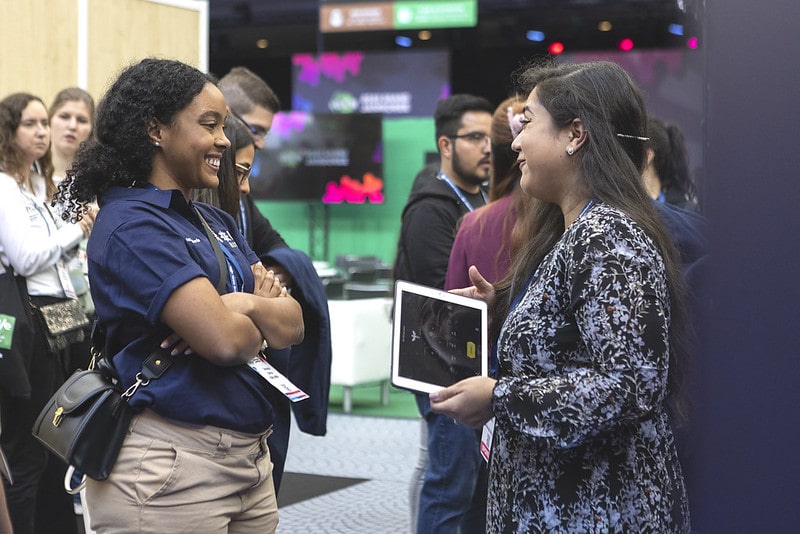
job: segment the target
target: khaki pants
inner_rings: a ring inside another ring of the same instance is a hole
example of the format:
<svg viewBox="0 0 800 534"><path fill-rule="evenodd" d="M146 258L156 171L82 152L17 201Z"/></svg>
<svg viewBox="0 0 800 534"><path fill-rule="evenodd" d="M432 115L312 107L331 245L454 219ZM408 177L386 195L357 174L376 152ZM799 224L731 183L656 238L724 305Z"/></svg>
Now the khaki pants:
<svg viewBox="0 0 800 534"><path fill-rule="evenodd" d="M278 523L277 504L271 474L272 467L266 441L271 430L261 435L245 434L209 426L193 427L163 418L148 410L134 418L111 475L106 481L87 480L86 494L92 529L99 534L112 533L274 533Z"/></svg>

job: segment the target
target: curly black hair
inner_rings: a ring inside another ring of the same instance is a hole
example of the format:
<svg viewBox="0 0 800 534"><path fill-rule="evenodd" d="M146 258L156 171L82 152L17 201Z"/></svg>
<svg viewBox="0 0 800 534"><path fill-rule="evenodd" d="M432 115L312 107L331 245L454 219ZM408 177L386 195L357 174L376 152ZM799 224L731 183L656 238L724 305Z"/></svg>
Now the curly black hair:
<svg viewBox="0 0 800 534"><path fill-rule="evenodd" d="M148 181L156 148L148 134L148 124L154 119L164 124L172 124L177 113L190 104L207 83L216 83L213 77L179 61L153 58L146 58L122 71L103 97L97 109L94 137L81 146L54 199L54 203L63 203L62 218L74 222L79 220L88 203L100 196L111 186L130 187Z"/></svg>

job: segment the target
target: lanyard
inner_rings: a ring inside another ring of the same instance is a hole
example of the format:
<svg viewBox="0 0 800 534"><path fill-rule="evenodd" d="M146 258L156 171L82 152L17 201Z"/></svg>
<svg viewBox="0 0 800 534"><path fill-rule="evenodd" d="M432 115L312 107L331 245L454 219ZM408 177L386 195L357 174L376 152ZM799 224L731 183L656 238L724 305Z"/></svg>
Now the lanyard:
<svg viewBox="0 0 800 534"><path fill-rule="evenodd" d="M246 213L244 201L241 197L239 203L239 227L242 234L247 239L247 226Z"/></svg>
<svg viewBox="0 0 800 534"><path fill-rule="evenodd" d="M590 208L594 205L594 198L591 198L582 209L579 214L576 220L583 216L586 212L588 212Z"/></svg>
<svg viewBox="0 0 800 534"><path fill-rule="evenodd" d="M455 185L452 181L447 175L440 171L437 174L437 178L445 183L453 190L460 200L464 205L470 212L474 210L473 206L471 204L466 198L463 194L462 190ZM487 199L485 193L481 188L479 191L485 205L487 203Z"/></svg>
<svg viewBox="0 0 800 534"><path fill-rule="evenodd" d="M234 292L243 291L244 281L244 276L241 267L227 247L221 245L221 249L226 257L226 262L228 270L228 274L231 285ZM239 281L241 281L241 285L240 287Z"/></svg>

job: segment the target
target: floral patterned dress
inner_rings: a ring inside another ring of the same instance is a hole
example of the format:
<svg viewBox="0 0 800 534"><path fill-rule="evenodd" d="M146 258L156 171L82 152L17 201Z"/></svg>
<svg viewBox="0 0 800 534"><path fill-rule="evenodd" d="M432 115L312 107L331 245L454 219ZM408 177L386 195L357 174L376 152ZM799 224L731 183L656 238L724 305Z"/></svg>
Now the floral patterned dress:
<svg viewBox="0 0 800 534"><path fill-rule="evenodd" d="M664 263L653 241L624 213L603 204L595 204L572 224L536 270L518 305L507 315L499 340L500 375L491 400L496 419L492 451L487 526L489 532L556 532L583 533L631 532L682 533L689 532L689 513L683 478L666 409L670 310Z"/></svg>

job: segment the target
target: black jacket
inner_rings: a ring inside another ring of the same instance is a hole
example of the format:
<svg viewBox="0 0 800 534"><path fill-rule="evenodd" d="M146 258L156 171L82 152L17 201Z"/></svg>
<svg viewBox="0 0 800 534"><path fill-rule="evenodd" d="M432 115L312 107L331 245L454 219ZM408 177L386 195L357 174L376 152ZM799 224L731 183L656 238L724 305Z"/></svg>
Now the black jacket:
<svg viewBox="0 0 800 534"><path fill-rule="evenodd" d="M261 214L250 195L243 195L242 199L244 206L246 235L244 236L251 247L260 258L266 252L279 247L288 248L288 244L283 239L277 231L272 227L270 222Z"/></svg>
<svg viewBox="0 0 800 534"><path fill-rule="evenodd" d="M458 222L469 210L448 185L433 174L426 179L422 176L416 179L402 215L402 222L394 269L395 278L438 288L444 287L449 256L454 240ZM476 207L485 204L480 194L464 195Z"/></svg>

